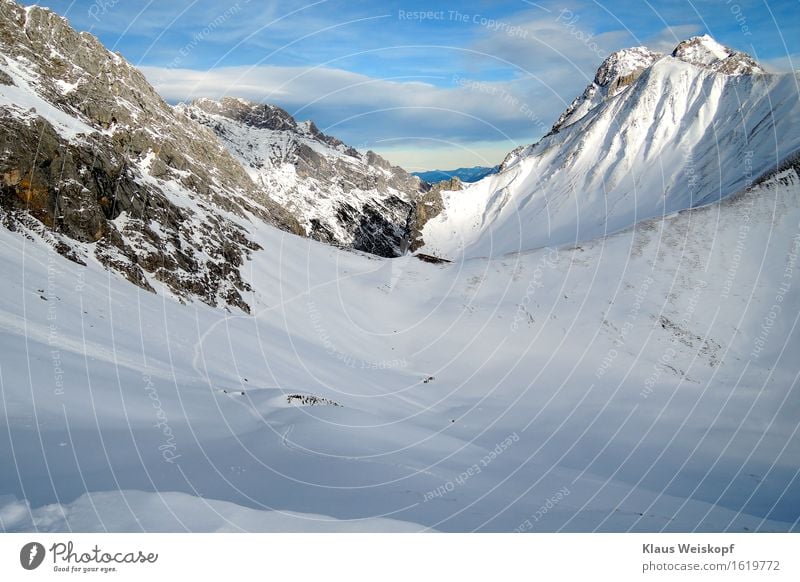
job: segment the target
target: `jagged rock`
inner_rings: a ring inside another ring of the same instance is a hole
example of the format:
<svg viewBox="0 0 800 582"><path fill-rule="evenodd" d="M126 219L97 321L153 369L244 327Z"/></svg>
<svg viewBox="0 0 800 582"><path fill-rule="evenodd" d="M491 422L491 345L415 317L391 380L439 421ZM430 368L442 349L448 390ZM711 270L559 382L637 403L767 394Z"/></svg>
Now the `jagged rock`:
<svg viewBox="0 0 800 582"><path fill-rule="evenodd" d="M325 135L310 121L298 122L287 112L273 105L258 104L237 98L225 98L220 101L200 99L189 105L178 105L178 110L214 131L229 150L248 171L252 179L298 217L310 237L320 241L388 257L398 256L405 252L409 237L409 218L418 196L424 188L424 183L370 151L363 154L332 136Z"/></svg>

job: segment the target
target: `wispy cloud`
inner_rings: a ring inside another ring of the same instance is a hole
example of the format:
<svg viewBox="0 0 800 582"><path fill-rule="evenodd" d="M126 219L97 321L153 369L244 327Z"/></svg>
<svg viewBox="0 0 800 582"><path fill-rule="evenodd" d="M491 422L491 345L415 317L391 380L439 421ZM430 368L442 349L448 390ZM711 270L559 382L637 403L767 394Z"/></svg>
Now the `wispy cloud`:
<svg viewBox="0 0 800 582"><path fill-rule="evenodd" d="M767 71L779 73L786 72L791 72L800 70L800 54L796 54L790 55L773 59L764 59L760 61Z"/></svg>
<svg viewBox="0 0 800 582"><path fill-rule="evenodd" d="M353 143L372 142L411 135L433 137L460 142L484 139L531 140L542 130L530 124L531 117L522 106L525 98L524 84L516 81L500 82L474 81L453 75L448 78L435 77L436 85L421 76L397 78L374 78L345 70L320 67L292 67L259 66L255 67L227 67L206 71L152 67L141 67L147 78L166 99L173 102L188 101L200 97L240 96L256 101L278 104L300 119L312 118L323 128ZM517 109L508 103L518 103Z"/></svg>

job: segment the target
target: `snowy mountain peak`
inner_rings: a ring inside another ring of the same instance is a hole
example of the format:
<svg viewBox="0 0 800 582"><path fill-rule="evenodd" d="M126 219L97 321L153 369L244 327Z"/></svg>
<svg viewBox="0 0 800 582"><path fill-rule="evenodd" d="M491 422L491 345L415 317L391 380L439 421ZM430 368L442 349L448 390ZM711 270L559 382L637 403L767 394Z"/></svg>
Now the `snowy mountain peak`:
<svg viewBox="0 0 800 582"><path fill-rule="evenodd" d="M594 83L600 86L608 86L615 82L621 86L620 80L625 78L652 65L655 61L665 55L642 46L614 51L605 59L596 72Z"/></svg>
<svg viewBox="0 0 800 582"><path fill-rule="evenodd" d="M727 48L705 33L704 35L692 37L681 42L677 46L672 52L672 56L694 64L707 65L726 58L734 52Z"/></svg>
<svg viewBox="0 0 800 582"><path fill-rule="evenodd" d="M644 47L636 47L617 51L608 56L598 68L592 83L587 86L583 93L573 101L552 127L552 134L584 117L587 113L601 103L617 95L633 83L639 75L664 55Z"/></svg>
<svg viewBox="0 0 800 582"><path fill-rule="evenodd" d="M555 123L550 133L555 133L581 119L590 111L605 101L618 95L630 86L647 69L665 56L661 53L641 46L617 51L609 55L598 68L592 83L587 86L583 93L573 101ZM745 53L733 50L721 44L708 35L703 35L690 38L679 43L670 56L700 68L726 75L746 75L765 72L763 68L750 56Z"/></svg>
<svg viewBox="0 0 800 582"><path fill-rule="evenodd" d="M745 53L737 51L725 46L706 34L701 36L696 36L681 42L672 52L671 56L696 66L729 75L736 75L762 73L766 71L750 56Z"/></svg>
<svg viewBox="0 0 800 582"><path fill-rule="evenodd" d="M289 132L315 141L319 143L336 149L341 152L354 157L359 157L358 153L354 148L347 146L336 138L326 135L310 120L299 122L290 114L282 108L272 104L255 103L239 97L225 97L218 101L207 98L201 98L192 102L191 107L211 115L224 117L255 129L283 132Z"/></svg>
<svg viewBox="0 0 800 582"><path fill-rule="evenodd" d="M294 119L289 113L277 106L266 104L257 104L241 98L225 97L218 101L207 98L201 98L194 101L192 105L211 114L224 116L254 127L276 130L293 130L297 128L297 124Z"/></svg>
<svg viewBox="0 0 800 582"><path fill-rule="evenodd" d="M757 177L775 170L775 163L800 152L800 135L796 130L800 112L795 75L747 74L762 70L749 56L727 49L705 36L683 42L672 56L661 57L648 51L620 52L608 58L593 82L559 119L552 132L533 145L514 150L505 158L499 172L455 194L443 192L443 210L423 228L424 253L452 259L492 256L551 245L574 244L633 226L643 219L710 204L742 190Z"/></svg>

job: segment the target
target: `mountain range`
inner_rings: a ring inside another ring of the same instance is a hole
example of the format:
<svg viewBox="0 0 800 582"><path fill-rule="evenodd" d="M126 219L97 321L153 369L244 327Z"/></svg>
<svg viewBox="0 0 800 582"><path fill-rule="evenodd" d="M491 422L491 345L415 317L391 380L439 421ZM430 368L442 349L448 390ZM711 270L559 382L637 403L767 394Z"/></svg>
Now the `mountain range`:
<svg viewBox="0 0 800 582"><path fill-rule="evenodd" d="M433 184L451 179L454 177L459 178L462 182L469 183L477 182L487 176L496 173L500 167L490 167L476 166L468 168L459 168L455 170L435 170L420 172L413 172L414 175L429 183Z"/></svg>
<svg viewBox="0 0 800 582"><path fill-rule="evenodd" d="M333 137L324 135L312 122L297 122L285 111L275 106L251 103L241 99L227 98L219 102L202 98L189 105L179 105L177 110L215 132L231 154L241 163L257 186L297 218L310 238L387 257L401 256L407 248L409 218L417 195L427 190L424 183L370 151L364 155Z"/></svg>

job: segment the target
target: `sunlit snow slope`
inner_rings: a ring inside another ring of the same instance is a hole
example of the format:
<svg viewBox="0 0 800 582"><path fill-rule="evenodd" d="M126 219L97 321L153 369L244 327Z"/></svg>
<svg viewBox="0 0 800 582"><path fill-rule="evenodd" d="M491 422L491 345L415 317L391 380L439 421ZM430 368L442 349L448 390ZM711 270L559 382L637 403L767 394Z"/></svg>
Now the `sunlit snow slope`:
<svg viewBox="0 0 800 582"><path fill-rule="evenodd" d="M657 59L652 65L639 69L658 55L627 50L611 55L599 70L595 83L568 110L551 133L534 145L511 153L497 173L460 192L444 194L445 211L427 224L422 234L427 246L422 251L451 258L488 256L584 241L631 226L637 221L716 201L737 192L800 148L800 104L797 74L763 74L747 55L732 53L708 37L698 37L680 44L673 55Z"/></svg>

